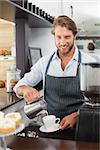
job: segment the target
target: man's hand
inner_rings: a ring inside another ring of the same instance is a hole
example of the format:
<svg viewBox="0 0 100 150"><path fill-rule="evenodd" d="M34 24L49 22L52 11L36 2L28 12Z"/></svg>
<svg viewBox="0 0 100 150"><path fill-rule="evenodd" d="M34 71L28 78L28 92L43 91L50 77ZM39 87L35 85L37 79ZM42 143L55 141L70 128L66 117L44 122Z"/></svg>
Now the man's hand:
<svg viewBox="0 0 100 150"><path fill-rule="evenodd" d="M18 87L17 91L19 96L23 96L23 98L24 98L26 102L30 102L38 100L40 98L40 94L39 91L38 91L34 88L27 86L22 86Z"/></svg>
<svg viewBox="0 0 100 150"><path fill-rule="evenodd" d="M60 129L62 129L62 130L66 128L72 128L76 122L77 118L77 112L75 112L71 114L67 116L66 116L61 120L60 125Z"/></svg>

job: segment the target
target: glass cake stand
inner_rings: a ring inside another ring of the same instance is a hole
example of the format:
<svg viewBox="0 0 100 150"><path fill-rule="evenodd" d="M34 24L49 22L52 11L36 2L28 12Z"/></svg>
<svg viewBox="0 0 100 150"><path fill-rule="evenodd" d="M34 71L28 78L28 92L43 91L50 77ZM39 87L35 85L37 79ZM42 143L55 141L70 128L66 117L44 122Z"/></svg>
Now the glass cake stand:
<svg viewBox="0 0 100 150"><path fill-rule="evenodd" d="M8 134L4 133L6 134L0 134L0 141L1 145L0 146L0 150L13 150L9 148L7 148L5 137L16 134L24 129L25 125L24 127L24 124L22 124L18 127L17 128L14 132L6 133Z"/></svg>

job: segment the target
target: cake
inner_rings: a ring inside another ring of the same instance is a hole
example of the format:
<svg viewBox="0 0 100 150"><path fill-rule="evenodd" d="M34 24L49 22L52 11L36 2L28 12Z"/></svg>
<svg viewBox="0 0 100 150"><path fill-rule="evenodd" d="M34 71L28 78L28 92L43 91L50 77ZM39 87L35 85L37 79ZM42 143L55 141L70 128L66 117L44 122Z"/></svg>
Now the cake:
<svg viewBox="0 0 100 150"><path fill-rule="evenodd" d="M9 118L13 120L14 122L15 120L16 126L20 126L22 123L22 118L19 112L11 112L7 114L6 113L5 118Z"/></svg>
<svg viewBox="0 0 100 150"><path fill-rule="evenodd" d="M0 134L6 134L12 132L14 132L16 129L16 123L12 120L8 118L2 118L0 121Z"/></svg>
<svg viewBox="0 0 100 150"><path fill-rule="evenodd" d="M0 121L3 117L4 119L4 112L0 111Z"/></svg>

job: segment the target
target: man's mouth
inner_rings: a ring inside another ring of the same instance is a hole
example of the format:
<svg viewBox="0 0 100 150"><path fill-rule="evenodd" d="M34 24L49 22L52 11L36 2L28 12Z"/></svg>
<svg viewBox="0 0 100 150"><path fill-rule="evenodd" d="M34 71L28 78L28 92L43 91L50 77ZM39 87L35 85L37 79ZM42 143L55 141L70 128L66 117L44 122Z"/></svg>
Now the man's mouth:
<svg viewBox="0 0 100 150"><path fill-rule="evenodd" d="M61 46L63 45L59 46L61 49L67 49L69 47L67 45Z"/></svg>
<svg viewBox="0 0 100 150"><path fill-rule="evenodd" d="M67 48L68 47L60 47L61 49L65 51Z"/></svg>

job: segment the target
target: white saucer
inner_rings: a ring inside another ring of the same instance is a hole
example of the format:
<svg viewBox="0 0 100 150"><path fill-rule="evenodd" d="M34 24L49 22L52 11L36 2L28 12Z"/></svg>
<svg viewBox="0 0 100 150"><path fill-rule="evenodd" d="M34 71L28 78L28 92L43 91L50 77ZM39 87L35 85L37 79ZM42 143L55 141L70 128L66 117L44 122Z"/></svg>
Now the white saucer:
<svg viewBox="0 0 100 150"><path fill-rule="evenodd" d="M49 133L51 132L54 132L60 129L59 127L59 123L55 128L51 130L47 130L44 126L42 126L38 129L42 132Z"/></svg>

